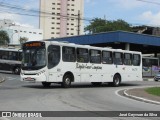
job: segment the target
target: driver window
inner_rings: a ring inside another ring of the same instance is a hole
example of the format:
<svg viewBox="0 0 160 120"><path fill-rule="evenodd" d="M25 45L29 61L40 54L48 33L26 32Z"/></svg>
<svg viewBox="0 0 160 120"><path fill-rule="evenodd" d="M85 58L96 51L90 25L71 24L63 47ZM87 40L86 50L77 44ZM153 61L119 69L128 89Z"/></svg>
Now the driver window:
<svg viewBox="0 0 160 120"><path fill-rule="evenodd" d="M51 44L48 48L48 69L50 69L58 65L58 64L60 60L60 46L52 45Z"/></svg>

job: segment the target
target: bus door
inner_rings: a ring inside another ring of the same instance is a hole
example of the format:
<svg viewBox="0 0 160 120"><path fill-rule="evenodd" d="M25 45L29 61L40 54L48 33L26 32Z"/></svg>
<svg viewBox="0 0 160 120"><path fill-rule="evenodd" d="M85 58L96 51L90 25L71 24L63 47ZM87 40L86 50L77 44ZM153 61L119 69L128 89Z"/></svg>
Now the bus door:
<svg viewBox="0 0 160 120"><path fill-rule="evenodd" d="M48 48L48 69L49 79L48 77L49 82L56 82L56 80L57 82L58 72L60 72L58 66L58 65L60 61L60 46L54 45L50 45Z"/></svg>

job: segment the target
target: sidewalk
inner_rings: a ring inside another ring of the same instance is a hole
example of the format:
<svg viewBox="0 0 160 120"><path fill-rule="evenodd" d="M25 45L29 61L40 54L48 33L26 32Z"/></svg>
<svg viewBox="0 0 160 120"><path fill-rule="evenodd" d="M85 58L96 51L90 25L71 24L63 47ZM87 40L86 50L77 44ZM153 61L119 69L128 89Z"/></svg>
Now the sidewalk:
<svg viewBox="0 0 160 120"><path fill-rule="evenodd" d="M146 102L160 105L160 96L156 96L151 94L149 94L144 90L149 87L145 87L147 88L138 88L128 89L124 91L124 95L126 96L137 100Z"/></svg>
<svg viewBox="0 0 160 120"><path fill-rule="evenodd" d="M143 81L154 81L154 77L143 77Z"/></svg>

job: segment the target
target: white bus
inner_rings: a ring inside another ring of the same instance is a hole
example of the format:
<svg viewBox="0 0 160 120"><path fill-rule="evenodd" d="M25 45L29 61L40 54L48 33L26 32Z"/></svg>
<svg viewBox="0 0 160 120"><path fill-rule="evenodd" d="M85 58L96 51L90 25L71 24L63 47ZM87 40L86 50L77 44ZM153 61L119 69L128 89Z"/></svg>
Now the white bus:
<svg viewBox="0 0 160 120"><path fill-rule="evenodd" d="M142 57L140 52L128 51L123 50L119 49L103 48L86 45L79 45L71 43L65 43L53 41L38 41L36 42L28 42L24 44L22 48L23 50L23 56L21 74L21 81L36 82L42 82L43 87L49 87L53 83L60 83L64 87L70 87L72 82L90 82L94 85L100 85L103 83L110 83L114 86L119 86L121 82L137 80L139 81L142 80Z"/></svg>
<svg viewBox="0 0 160 120"><path fill-rule="evenodd" d="M18 50L20 49L10 48L0 48L0 71L3 72L11 72L16 74L20 74L21 64L22 55L22 51Z"/></svg>

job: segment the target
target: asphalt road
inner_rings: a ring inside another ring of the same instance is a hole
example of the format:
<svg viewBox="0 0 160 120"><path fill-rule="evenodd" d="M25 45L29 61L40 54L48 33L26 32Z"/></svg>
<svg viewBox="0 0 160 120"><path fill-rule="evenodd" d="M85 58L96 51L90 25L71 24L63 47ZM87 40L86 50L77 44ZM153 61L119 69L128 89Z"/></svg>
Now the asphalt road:
<svg viewBox="0 0 160 120"><path fill-rule="evenodd" d="M106 84L103 85L99 87L95 87L90 84L91 83L86 83L72 84L72 87L68 89L61 88L61 86L56 84L54 84L49 88L43 88L41 84L39 83L29 83L21 82L20 80L20 76L11 74L8 74L0 73L7 77L5 82L0 84L0 111L160 111L160 105L156 105L142 102L130 99L116 94L117 91L122 89L134 87L147 86L156 86L158 83L160 86L160 82L149 81L131 82L127 82L123 83L120 87L112 87ZM123 119L127 120L129 119L127 118L116 118L118 117L108 118L101 117L99 118L94 118L88 117L90 118L82 118L85 119L96 119L103 119L119 120L123 120ZM153 117L137 118L139 119L132 117L134 118L128 118L131 120L156 120L158 119ZM56 119L71 119L69 120L76 119L76 120L79 118L60 118L62 117ZM19 118L7 118L7 120L16 120ZM45 118L41 119L43 120L54 119L53 118ZM4 120L1 117L0 120ZM39 117L38 119L35 120L39 120Z"/></svg>

